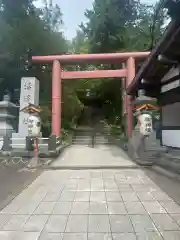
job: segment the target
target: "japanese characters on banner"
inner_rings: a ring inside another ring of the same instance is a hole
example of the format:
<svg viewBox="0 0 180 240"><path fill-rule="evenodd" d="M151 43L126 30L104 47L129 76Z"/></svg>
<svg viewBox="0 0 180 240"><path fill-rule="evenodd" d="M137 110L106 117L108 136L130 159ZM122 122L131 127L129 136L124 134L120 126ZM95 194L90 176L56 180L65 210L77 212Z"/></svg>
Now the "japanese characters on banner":
<svg viewBox="0 0 180 240"><path fill-rule="evenodd" d="M142 135L147 136L151 134L153 130L152 125L152 118L150 114L141 114L138 118L139 126L139 130Z"/></svg>
<svg viewBox="0 0 180 240"><path fill-rule="evenodd" d="M21 79L21 85L20 104L20 110L29 105L29 103L37 105L39 105L39 82L36 78L32 77L25 77ZM19 131L20 135L25 136L29 135L28 134L28 121L29 115L28 113L20 112L19 117Z"/></svg>
<svg viewBox="0 0 180 240"><path fill-rule="evenodd" d="M32 137L36 137L35 138L40 136L41 128L41 121L39 117L37 116L29 116L28 123L28 135Z"/></svg>

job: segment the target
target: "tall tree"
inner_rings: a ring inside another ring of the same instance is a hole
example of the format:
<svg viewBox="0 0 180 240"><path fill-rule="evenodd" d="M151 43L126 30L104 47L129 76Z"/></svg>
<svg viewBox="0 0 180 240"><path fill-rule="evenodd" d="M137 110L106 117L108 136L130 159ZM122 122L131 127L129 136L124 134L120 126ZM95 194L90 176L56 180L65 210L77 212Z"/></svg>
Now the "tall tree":
<svg viewBox="0 0 180 240"><path fill-rule="evenodd" d="M54 5L52 0L43 0L44 4L44 8L43 6L42 11L43 20L45 21L46 25L50 30L58 32L61 30L61 27L63 23L62 17L62 13L60 8L58 4L56 4Z"/></svg>
<svg viewBox="0 0 180 240"><path fill-rule="evenodd" d="M146 50L152 48L158 37L162 34L165 17L165 13L161 4L157 3L155 6L153 5L142 4L138 1L133 0L129 1L109 0L105 1L101 0L94 0L93 9L85 11L85 15L87 18L87 23L80 25L89 40L91 52L108 52L124 50Z"/></svg>
<svg viewBox="0 0 180 240"><path fill-rule="evenodd" d="M144 51L151 50L154 45L161 35L164 29L165 13L162 7L159 3L155 5L149 5L140 3L140 1L130 0L94 0L93 6L92 10L87 10L85 13L87 20L86 24L81 24L81 28L88 40L89 44L89 53L97 52L101 53L108 52L131 51ZM121 86L120 81L114 81L110 80L101 81L101 85L99 86L99 90L102 100L106 102L105 113L110 122L114 122L121 117ZM116 68L117 66L112 65L111 68Z"/></svg>
<svg viewBox="0 0 180 240"><path fill-rule="evenodd" d="M20 88L20 83L21 77L30 75L32 76L36 75L40 81L40 102L41 106L45 105L45 110L43 114L43 122L45 125L50 127L49 119L51 111L51 66L39 64L33 65L34 73L28 72L25 66L26 53L28 49L32 49L35 55L43 55L68 52L66 41L61 30L62 15L58 6L49 6L45 5L40 9L35 7L32 0L19 0L15 1L11 0L0 0L0 30L1 34L0 39L0 77L1 75L0 84L1 84L0 91L1 98L5 90L8 89L13 94L14 90Z"/></svg>
<svg viewBox="0 0 180 240"><path fill-rule="evenodd" d="M88 39L85 35L83 31L79 30L78 30L76 35L72 40L71 45L71 49L72 53L78 53L76 54L83 53L88 53L88 49L89 45Z"/></svg>
<svg viewBox="0 0 180 240"><path fill-rule="evenodd" d="M134 25L129 23L127 27L125 32L126 38L126 44L125 49L137 51L147 51L152 50L152 49L159 39L164 31L165 27L165 23L167 18L166 13L161 4L161 1L159 4L159 2L154 5L139 4L139 6L137 12L137 19Z"/></svg>
<svg viewBox="0 0 180 240"><path fill-rule="evenodd" d="M124 34L126 26L129 22L134 23L136 16L136 1L134 0L129 1L125 0L120 1L118 0L95 0L93 4L93 9L85 11L85 15L87 19L87 22L84 26L82 23L81 27L85 33L89 40L90 44L90 52L110 52L116 49L125 47Z"/></svg>
<svg viewBox="0 0 180 240"><path fill-rule="evenodd" d="M19 21L17 20L21 19L22 21L27 18L27 16L33 15L36 14L35 8L33 4L33 0L25 0L27 1L21 0L15 0L17 1L9 0L1 0L0 3L0 7L3 18L6 22L12 25L16 25L19 24Z"/></svg>

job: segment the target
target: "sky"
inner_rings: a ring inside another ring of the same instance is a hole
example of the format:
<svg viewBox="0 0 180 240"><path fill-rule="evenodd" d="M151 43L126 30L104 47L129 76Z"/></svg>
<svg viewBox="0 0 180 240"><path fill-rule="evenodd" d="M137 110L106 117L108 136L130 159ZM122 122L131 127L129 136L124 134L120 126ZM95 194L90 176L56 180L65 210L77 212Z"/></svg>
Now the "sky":
<svg viewBox="0 0 180 240"><path fill-rule="evenodd" d="M63 26L65 37L69 40L76 36L76 32L78 28L79 24L80 24L86 20L84 14L84 13L86 9L90 9L94 0L53 0L54 5L56 2L60 7L63 14L64 28ZM156 1L157 0L141 0L141 2L149 3L149 4ZM37 3L38 7L41 4L42 0L38 0Z"/></svg>

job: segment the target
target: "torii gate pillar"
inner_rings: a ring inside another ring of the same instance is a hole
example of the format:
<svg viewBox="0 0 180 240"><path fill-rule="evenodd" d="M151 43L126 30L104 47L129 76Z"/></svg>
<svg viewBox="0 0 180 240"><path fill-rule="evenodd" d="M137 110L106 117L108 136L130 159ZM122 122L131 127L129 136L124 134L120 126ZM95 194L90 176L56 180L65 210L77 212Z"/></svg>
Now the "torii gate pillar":
<svg viewBox="0 0 180 240"><path fill-rule="evenodd" d="M127 98L127 129L128 137L131 137L132 136L133 122L133 111L132 100L132 96L128 95ZM127 71L126 86L126 90L127 88L134 78L135 76L135 59L133 57L129 57L127 61Z"/></svg>
<svg viewBox="0 0 180 240"><path fill-rule="evenodd" d="M52 77L52 135L59 136L60 136L61 124L61 94L62 90L61 75L61 66L59 61L58 60L54 60L53 62Z"/></svg>

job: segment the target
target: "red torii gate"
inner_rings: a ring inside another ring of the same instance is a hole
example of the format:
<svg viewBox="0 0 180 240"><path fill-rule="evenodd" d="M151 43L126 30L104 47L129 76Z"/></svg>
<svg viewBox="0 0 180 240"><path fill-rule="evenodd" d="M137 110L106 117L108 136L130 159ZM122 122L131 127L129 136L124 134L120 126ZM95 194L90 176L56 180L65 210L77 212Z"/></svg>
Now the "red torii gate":
<svg viewBox="0 0 180 240"><path fill-rule="evenodd" d="M135 59L144 58L148 56L149 52L129 52L124 53L120 53L98 54L86 54L64 55L40 56L33 56L32 59L33 62L49 63L53 62L52 73L52 134L56 136L60 136L61 124L61 81L70 79L107 78L125 78L126 82L125 86L127 88L135 76ZM84 71L74 71L66 72L62 71L62 64L69 64L92 63L98 63L96 62L105 63L119 63L125 62L126 68L118 70L106 70ZM132 133L132 124L133 126L132 117L132 103L131 96L127 96L126 104L128 123L128 136L130 137Z"/></svg>

